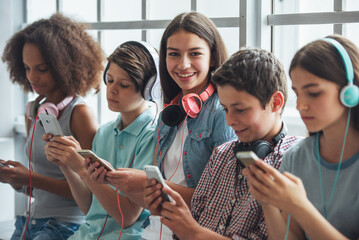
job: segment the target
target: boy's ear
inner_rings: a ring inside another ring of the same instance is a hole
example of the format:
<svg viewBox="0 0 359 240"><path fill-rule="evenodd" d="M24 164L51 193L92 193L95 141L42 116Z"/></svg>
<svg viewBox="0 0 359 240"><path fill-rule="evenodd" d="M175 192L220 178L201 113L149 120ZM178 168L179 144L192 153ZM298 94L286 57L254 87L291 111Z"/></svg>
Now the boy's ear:
<svg viewBox="0 0 359 240"><path fill-rule="evenodd" d="M271 99L272 111L274 112L281 111L284 104L284 96L282 92L281 91L277 91L272 95Z"/></svg>

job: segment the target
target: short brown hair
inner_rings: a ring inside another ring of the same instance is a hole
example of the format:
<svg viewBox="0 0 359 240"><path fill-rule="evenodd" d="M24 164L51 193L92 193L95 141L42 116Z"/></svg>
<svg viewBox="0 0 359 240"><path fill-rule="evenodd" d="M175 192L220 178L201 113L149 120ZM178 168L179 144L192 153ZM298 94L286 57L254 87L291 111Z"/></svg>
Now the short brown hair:
<svg viewBox="0 0 359 240"><path fill-rule="evenodd" d="M179 86L173 80L167 70L166 58L167 50L167 42L168 38L178 31L183 30L187 32L195 34L199 37L207 42L210 48L211 60L213 62L214 66L210 68L209 77L211 74L211 72L221 66L228 56L223 40L214 23L208 18L202 14L197 12L181 13L173 19L167 27L164 32L161 40L160 49L160 64L159 68L162 88L164 96L164 103L169 103L181 90Z"/></svg>
<svg viewBox="0 0 359 240"><path fill-rule="evenodd" d="M247 92L258 99L264 109L272 95L277 91L283 92L284 98L283 110L286 103L288 93L287 78L283 66L277 58L271 53L263 49L251 48L244 48L235 53L218 69L217 69L212 77L212 82L218 86L230 85L239 91L243 90Z"/></svg>
<svg viewBox="0 0 359 240"><path fill-rule="evenodd" d="M22 57L22 53L25 43L30 43L34 44L38 47L52 74L57 84L63 93L67 95L85 95L91 88L99 90L101 82L101 73L103 69L102 63L104 58L101 48L85 30L85 25L73 21L58 13L53 15L48 19L42 19L31 24L22 30L18 32L8 41L3 53L2 60L7 64L12 82L22 85L26 92L33 90L26 76L25 69Z"/></svg>

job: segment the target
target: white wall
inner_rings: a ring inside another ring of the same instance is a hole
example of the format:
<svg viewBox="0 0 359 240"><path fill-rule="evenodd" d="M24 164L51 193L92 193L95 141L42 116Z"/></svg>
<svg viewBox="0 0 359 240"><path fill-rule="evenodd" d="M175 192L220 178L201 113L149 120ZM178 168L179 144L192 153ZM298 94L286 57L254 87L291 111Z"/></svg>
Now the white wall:
<svg viewBox="0 0 359 240"><path fill-rule="evenodd" d="M21 156L20 159L22 158L22 151L15 153L16 148L14 138L18 139L16 142L19 143L21 142L20 149L23 149L23 144L22 137L15 134L13 130L14 122L17 115L23 114L24 110L24 104L25 99L21 89L13 84L9 79L9 75L5 64L0 60L0 110L1 114L0 121L0 158L6 160L20 160L15 156ZM21 29L23 15L22 14L22 8L23 0L14 0L10 1L6 0L0 0L0 20L1 24L0 33L0 53L1 57L7 41L13 34L15 32ZM9 220L14 218L15 212L15 194L11 187L7 184L0 184L0 220Z"/></svg>

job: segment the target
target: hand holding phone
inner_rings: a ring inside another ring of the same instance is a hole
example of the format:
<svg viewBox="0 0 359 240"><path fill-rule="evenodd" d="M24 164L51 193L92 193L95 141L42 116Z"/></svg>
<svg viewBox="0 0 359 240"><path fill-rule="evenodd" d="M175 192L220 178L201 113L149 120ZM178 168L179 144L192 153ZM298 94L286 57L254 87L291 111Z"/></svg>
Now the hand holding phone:
<svg viewBox="0 0 359 240"><path fill-rule="evenodd" d="M160 183L161 183L163 187L167 186L167 185L164 180L162 176L158 167L153 165L145 165L144 168L144 170L149 180L150 179L155 179ZM173 202L173 200L170 196L166 194L161 191L161 196L163 200L161 201L166 201Z"/></svg>
<svg viewBox="0 0 359 240"><path fill-rule="evenodd" d="M112 165L107 162L104 160L100 158L94 153L90 150L79 150L76 152L82 156L82 157L86 158L90 158L92 162L96 162L95 161L99 162L101 166L103 166L106 170L111 171L115 171L115 170Z"/></svg>
<svg viewBox="0 0 359 240"><path fill-rule="evenodd" d="M0 167L5 167L5 165L0 162Z"/></svg>
<svg viewBox="0 0 359 240"><path fill-rule="evenodd" d="M56 116L52 114L41 113L40 112L39 117L44 128L46 133L52 134L54 136L63 136L63 133L60 125Z"/></svg>
<svg viewBox="0 0 359 240"><path fill-rule="evenodd" d="M260 160L256 154L252 151L240 151L242 152L238 152L235 154L237 159L239 160L241 164L244 168L249 166L251 164L256 164L256 162Z"/></svg>

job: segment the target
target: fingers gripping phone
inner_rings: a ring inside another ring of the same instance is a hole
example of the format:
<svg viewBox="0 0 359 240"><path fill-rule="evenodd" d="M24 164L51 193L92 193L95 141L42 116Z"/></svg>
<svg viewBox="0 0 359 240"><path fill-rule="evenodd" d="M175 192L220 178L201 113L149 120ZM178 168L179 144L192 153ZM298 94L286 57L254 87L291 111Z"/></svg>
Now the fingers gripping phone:
<svg viewBox="0 0 359 240"><path fill-rule="evenodd" d="M144 168L144 170L149 180L150 179L156 179L160 184L161 182L162 186L167 186L167 185L164 180L162 176L158 167L153 165L145 165ZM173 200L169 195L164 193L161 190L161 196L163 200L161 201L166 201L173 202Z"/></svg>
<svg viewBox="0 0 359 240"><path fill-rule="evenodd" d="M56 116L52 114L41 113L40 112L39 117L44 128L46 133L52 134L54 136L63 136L63 133L60 125Z"/></svg>
<svg viewBox="0 0 359 240"><path fill-rule="evenodd" d="M115 170L112 165L100 158L94 153L90 150L79 150L76 152L82 156L82 157L86 158L90 158L92 162L99 162L101 166L103 166L106 170L111 171L115 171Z"/></svg>
<svg viewBox="0 0 359 240"><path fill-rule="evenodd" d="M240 151L242 152L238 152L235 154L237 159L238 159L244 168L249 166L251 164L256 164L256 162L260 160L256 154L252 151Z"/></svg>

